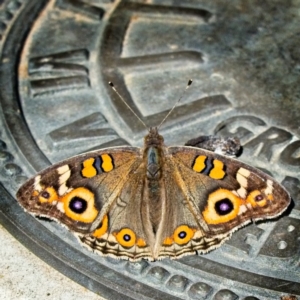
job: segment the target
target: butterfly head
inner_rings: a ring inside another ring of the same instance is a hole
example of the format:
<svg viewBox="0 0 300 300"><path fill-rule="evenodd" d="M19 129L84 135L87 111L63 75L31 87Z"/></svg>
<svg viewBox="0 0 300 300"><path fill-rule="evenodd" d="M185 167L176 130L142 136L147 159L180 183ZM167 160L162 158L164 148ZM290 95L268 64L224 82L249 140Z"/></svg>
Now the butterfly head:
<svg viewBox="0 0 300 300"><path fill-rule="evenodd" d="M164 142L164 138L158 132L158 128L156 127L150 127L149 132L150 133L146 135L144 139L145 148L148 148L152 146L157 147L162 146Z"/></svg>

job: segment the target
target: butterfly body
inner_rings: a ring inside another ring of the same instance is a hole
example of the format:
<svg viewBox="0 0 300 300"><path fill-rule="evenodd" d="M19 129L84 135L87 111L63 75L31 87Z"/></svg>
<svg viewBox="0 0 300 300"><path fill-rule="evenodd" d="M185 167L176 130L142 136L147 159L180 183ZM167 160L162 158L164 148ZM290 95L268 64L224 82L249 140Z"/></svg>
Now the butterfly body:
<svg viewBox="0 0 300 300"><path fill-rule="evenodd" d="M76 156L53 166L41 172L24 184L17 193L18 200L25 209L36 215L49 217L63 224L76 234L84 245L102 255L128 259L135 261L143 258L151 260L161 259L165 257L176 258L196 252L205 253L221 245L235 230L254 220L273 218L281 214L289 205L290 197L284 188L268 175L237 160L195 147L166 147L162 137L156 128L152 128L146 137L143 148L127 147L108 148Z"/></svg>

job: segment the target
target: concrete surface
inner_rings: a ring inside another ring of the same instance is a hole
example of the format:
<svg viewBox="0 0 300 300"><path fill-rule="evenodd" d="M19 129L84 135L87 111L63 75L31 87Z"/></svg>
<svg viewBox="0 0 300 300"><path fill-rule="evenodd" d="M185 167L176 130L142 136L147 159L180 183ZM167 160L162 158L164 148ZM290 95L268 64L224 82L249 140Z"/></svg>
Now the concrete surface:
<svg viewBox="0 0 300 300"><path fill-rule="evenodd" d="M45 263L23 246L0 225L0 300L16 300L55 299L66 300L79 299L100 300L104 298L95 294L66 277Z"/></svg>

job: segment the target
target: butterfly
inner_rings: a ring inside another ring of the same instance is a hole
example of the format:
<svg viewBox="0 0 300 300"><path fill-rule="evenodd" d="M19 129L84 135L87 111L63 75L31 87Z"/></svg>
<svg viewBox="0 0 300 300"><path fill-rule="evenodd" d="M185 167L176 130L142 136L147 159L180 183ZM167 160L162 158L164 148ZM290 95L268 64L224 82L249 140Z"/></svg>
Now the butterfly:
<svg viewBox="0 0 300 300"><path fill-rule="evenodd" d="M158 127L150 128L144 139L143 148L125 146L103 149L78 155L51 166L36 175L23 184L17 193L17 199L24 209L34 215L50 218L63 224L78 237L81 243L101 255L137 261L141 259L156 260L168 257L174 259L190 254L207 252L220 246L239 228L253 221L273 218L279 216L289 205L291 200L287 191L270 176L236 159L192 146L182 146L166 147L163 136L159 134Z"/></svg>

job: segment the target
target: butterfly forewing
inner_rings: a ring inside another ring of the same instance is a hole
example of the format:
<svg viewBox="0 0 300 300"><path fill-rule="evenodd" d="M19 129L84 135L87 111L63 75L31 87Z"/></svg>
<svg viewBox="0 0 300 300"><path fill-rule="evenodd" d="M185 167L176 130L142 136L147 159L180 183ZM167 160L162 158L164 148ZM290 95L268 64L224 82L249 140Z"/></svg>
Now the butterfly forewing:
<svg viewBox="0 0 300 300"><path fill-rule="evenodd" d="M195 211L196 216L206 234L210 235L228 233L254 220L273 218L279 215L287 208L290 203L290 197L286 190L271 177L264 173L237 160L200 149L189 147L170 147L169 152L173 157L183 182L182 184L188 192L186 192L187 200Z"/></svg>
<svg viewBox="0 0 300 300"><path fill-rule="evenodd" d="M139 148L123 147L112 149L107 149L88 153L74 157L52 166L45 170L39 173L33 178L27 181L18 191L17 196L19 203L29 212L39 216L45 216L62 223L75 232L88 233L101 222L106 212L128 177L134 163L140 157L140 152Z"/></svg>

